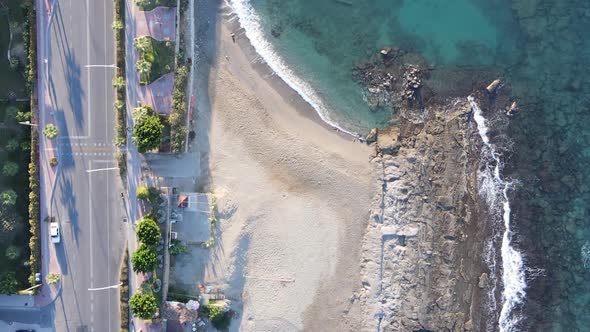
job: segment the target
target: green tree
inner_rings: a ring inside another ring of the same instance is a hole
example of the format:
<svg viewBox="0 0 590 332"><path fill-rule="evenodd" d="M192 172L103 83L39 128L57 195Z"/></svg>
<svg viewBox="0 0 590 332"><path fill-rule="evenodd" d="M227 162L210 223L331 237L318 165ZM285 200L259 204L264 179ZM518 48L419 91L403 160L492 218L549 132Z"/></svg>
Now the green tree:
<svg viewBox="0 0 590 332"><path fill-rule="evenodd" d="M153 318L156 313L158 309L158 305L155 296L151 293L142 293L136 292L131 298L129 302L130 307L134 315L140 318L145 319L149 319Z"/></svg>
<svg viewBox="0 0 590 332"><path fill-rule="evenodd" d="M16 192L12 189L8 189L0 193L0 202L2 206L14 206L16 202L17 196Z"/></svg>
<svg viewBox="0 0 590 332"><path fill-rule="evenodd" d="M121 76L118 76L113 79L113 87L119 90L124 88L126 83L125 78Z"/></svg>
<svg viewBox="0 0 590 332"><path fill-rule="evenodd" d="M159 244L161 238L161 234L160 229L157 223L153 218L147 217L143 217L139 222L137 228L137 236L139 241L144 244L150 246L155 246Z"/></svg>
<svg viewBox="0 0 590 332"><path fill-rule="evenodd" d="M12 152L18 150L20 146L20 142L16 139L14 138L12 138L8 140L5 147L6 149L7 150Z"/></svg>
<svg viewBox="0 0 590 332"><path fill-rule="evenodd" d="M139 152L142 153L157 148L161 143L164 126L162 124L158 115L152 112L152 114L140 118L135 124L132 135L134 143L135 143Z"/></svg>
<svg viewBox="0 0 590 332"><path fill-rule="evenodd" d="M8 176L13 176L17 174L19 169L18 165L14 162L9 161L4 163L2 171L3 175Z"/></svg>
<svg viewBox="0 0 590 332"><path fill-rule="evenodd" d="M14 272L6 272L0 276L0 294L14 294L17 292L18 288L18 283Z"/></svg>
<svg viewBox="0 0 590 332"><path fill-rule="evenodd" d="M142 185L137 188L136 193L138 199L148 199L149 197L149 190L147 186L146 185Z"/></svg>
<svg viewBox="0 0 590 332"><path fill-rule="evenodd" d="M55 273L50 273L46 276L46 280L48 284L57 284L60 280L60 275Z"/></svg>
<svg viewBox="0 0 590 332"><path fill-rule="evenodd" d="M134 272L147 272L152 271L156 268L157 262L157 255L154 249L142 243L136 251L132 255L131 260Z"/></svg>
<svg viewBox="0 0 590 332"><path fill-rule="evenodd" d="M57 137L59 133L59 131L57 127L55 125L51 124L47 124L43 130L43 133L45 137L49 139L53 139Z"/></svg>
<svg viewBox="0 0 590 332"><path fill-rule="evenodd" d="M142 79L146 80L151 72L152 63L142 58L136 62L136 68Z"/></svg>
<svg viewBox="0 0 590 332"><path fill-rule="evenodd" d="M134 45L138 51L142 52L146 52L150 50L152 45L152 43L150 37L146 36L139 36L141 37L136 37L134 41Z"/></svg>
<svg viewBox="0 0 590 332"><path fill-rule="evenodd" d="M9 260L14 260L18 258L20 256L20 252L19 248L13 245L9 245L6 250L5 255Z"/></svg>

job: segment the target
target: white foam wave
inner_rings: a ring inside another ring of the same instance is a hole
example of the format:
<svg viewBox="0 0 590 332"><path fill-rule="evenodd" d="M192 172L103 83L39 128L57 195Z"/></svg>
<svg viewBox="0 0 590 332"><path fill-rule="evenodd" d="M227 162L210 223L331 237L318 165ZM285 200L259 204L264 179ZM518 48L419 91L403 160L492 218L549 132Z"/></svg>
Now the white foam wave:
<svg viewBox="0 0 590 332"><path fill-rule="evenodd" d="M265 37L261 25L260 18L251 5L249 0L226 0L239 19L240 24L253 47L256 51L273 71L288 85L294 90L309 104L313 107L322 120L331 126L345 133L358 138L361 138L359 134L351 132L339 126L337 122L332 119L328 110L323 101L309 84L295 74L282 58L275 50L273 46Z"/></svg>
<svg viewBox="0 0 590 332"><path fill-rule="evenodd" d="M510 227L511 208L508 193L512 183L502 179L500 172L501 162L495 146L489 141L487 124L481 110L475 101L473 97L469 96L468 100L471 106L477 126L479 134L484 144L485 151L493 161L493 165L489 165L487 171L482 173L483 181L479 181L485 185L479 187L489 204L493 202L492 209L499 198L501 201L502 217L504 228L501 245L502 269L502 281L503 285L502 296L503 301L499 319L500 332L509 332L516 331L517 325L521 317L513 313L513 309L524 301L526 285L524 265L522 255L511 246L512 235Z"/></svg>

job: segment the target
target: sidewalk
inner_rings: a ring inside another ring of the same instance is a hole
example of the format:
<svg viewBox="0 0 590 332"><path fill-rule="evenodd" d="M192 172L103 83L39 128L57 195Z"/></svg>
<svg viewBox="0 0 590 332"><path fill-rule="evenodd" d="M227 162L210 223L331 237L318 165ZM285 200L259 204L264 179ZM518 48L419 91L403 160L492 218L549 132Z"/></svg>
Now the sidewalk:
<svg viewBox="0 0 590 332"><path fill-rule="evenodd" d="M54 246L49 244L49 236L48 223L44 221L50 215L52 200L59 169L59 165L55 167L50 165L51 158L57 158L58 154L56 141L47 139L43 135L43 128L49 123L57 125L53 116L50 94L46 87L48 82L47 69L49 65L47 55L48 41L56 0L38 1L37 11L46 15L38 15L37 24L37 52L38 56L37 63L38 72L37 93L39 106L38 127L39 161L40 183L40 214L41 270L42 283L41 290L34 298L34 307L40 308L52 303L58 295L61 289L61 281L56 285L47 285L44 278L50 273L62 274L59 266Z"/></svg>

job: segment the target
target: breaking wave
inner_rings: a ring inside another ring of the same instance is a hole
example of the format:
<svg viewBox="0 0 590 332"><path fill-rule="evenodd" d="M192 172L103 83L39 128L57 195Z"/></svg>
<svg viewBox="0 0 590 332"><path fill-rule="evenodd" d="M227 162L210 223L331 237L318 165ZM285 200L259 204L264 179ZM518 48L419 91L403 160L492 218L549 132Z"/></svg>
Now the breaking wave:
<svg viewBox="0 0 590 332"><path fill-rule="evenodd" d="M351 132L343 128L335 121L331 118L327 108L312 87L292 71L282 58L275 50L272 44L265 38L261 23L260 18L251 5L249 0L227 0L229 5L233 10L239 19L240 24L254 49L272 70L277 75L288 85L302 97L307 103L311 105L323 121L345 133L355 137L360 138L359 134Z"/></svg>
<svg viewBox="0 0 590 332"><path fill-rule="evenodd" d="M525 296L526 283L525 278L525 269L522 256L518 251L511 246L512 234L510 226L511 222L511 213L510 202L508 198L508 191L511 187L512 183L503 179L501 175L501 163L500 156L495 145L491 143L488 134L487 122L473 97L469 96L468 100L470 104L479 134L484 144L483 151L485 158L489 160L485 169L479 173L480 193L486 200L493 212L499 206L504 228L501 243L502 275L502 303L499 321L499 327L501 332L512 332L517 330L517 325L521 318L518 314L514 313L514 309L523 303Z"/></svg>

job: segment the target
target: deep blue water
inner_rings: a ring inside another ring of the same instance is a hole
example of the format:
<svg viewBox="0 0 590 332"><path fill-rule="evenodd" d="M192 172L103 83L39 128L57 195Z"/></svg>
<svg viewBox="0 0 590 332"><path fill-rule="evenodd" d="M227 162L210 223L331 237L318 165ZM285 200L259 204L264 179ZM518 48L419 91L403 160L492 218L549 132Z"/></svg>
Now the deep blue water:
<svg viewBox="0 0 590 332"><path fill-rule="evenodd" d="M366 61L383 47L395 47L423 56L434 69L431 84L437 92L464 98L475 82L484 83L477 77L470 81L465 72L487 78L491 75L501 76L509 85L522 110L508 125L502 148L511 147L502 156L505 166L502 170L503 177L514 184L508 194L512 205L511 224L516 231L513 246L524 255L527 282L526 299L514 309L511 317L522 319L511 326L514 331L590 331L590 240L589 204L590 200L590 105L588 80L590 68L590 40L585 36L590 29L590 2L581 0L372 0L233 0L243 23L258 50L278 73L306 97L327 120L351 132L364 133L373 127L387 126L396 106L371 109L364 98L364 88L352 79L351 71L355 65ZM499 315L489 317L497 320Z"/></svg>

